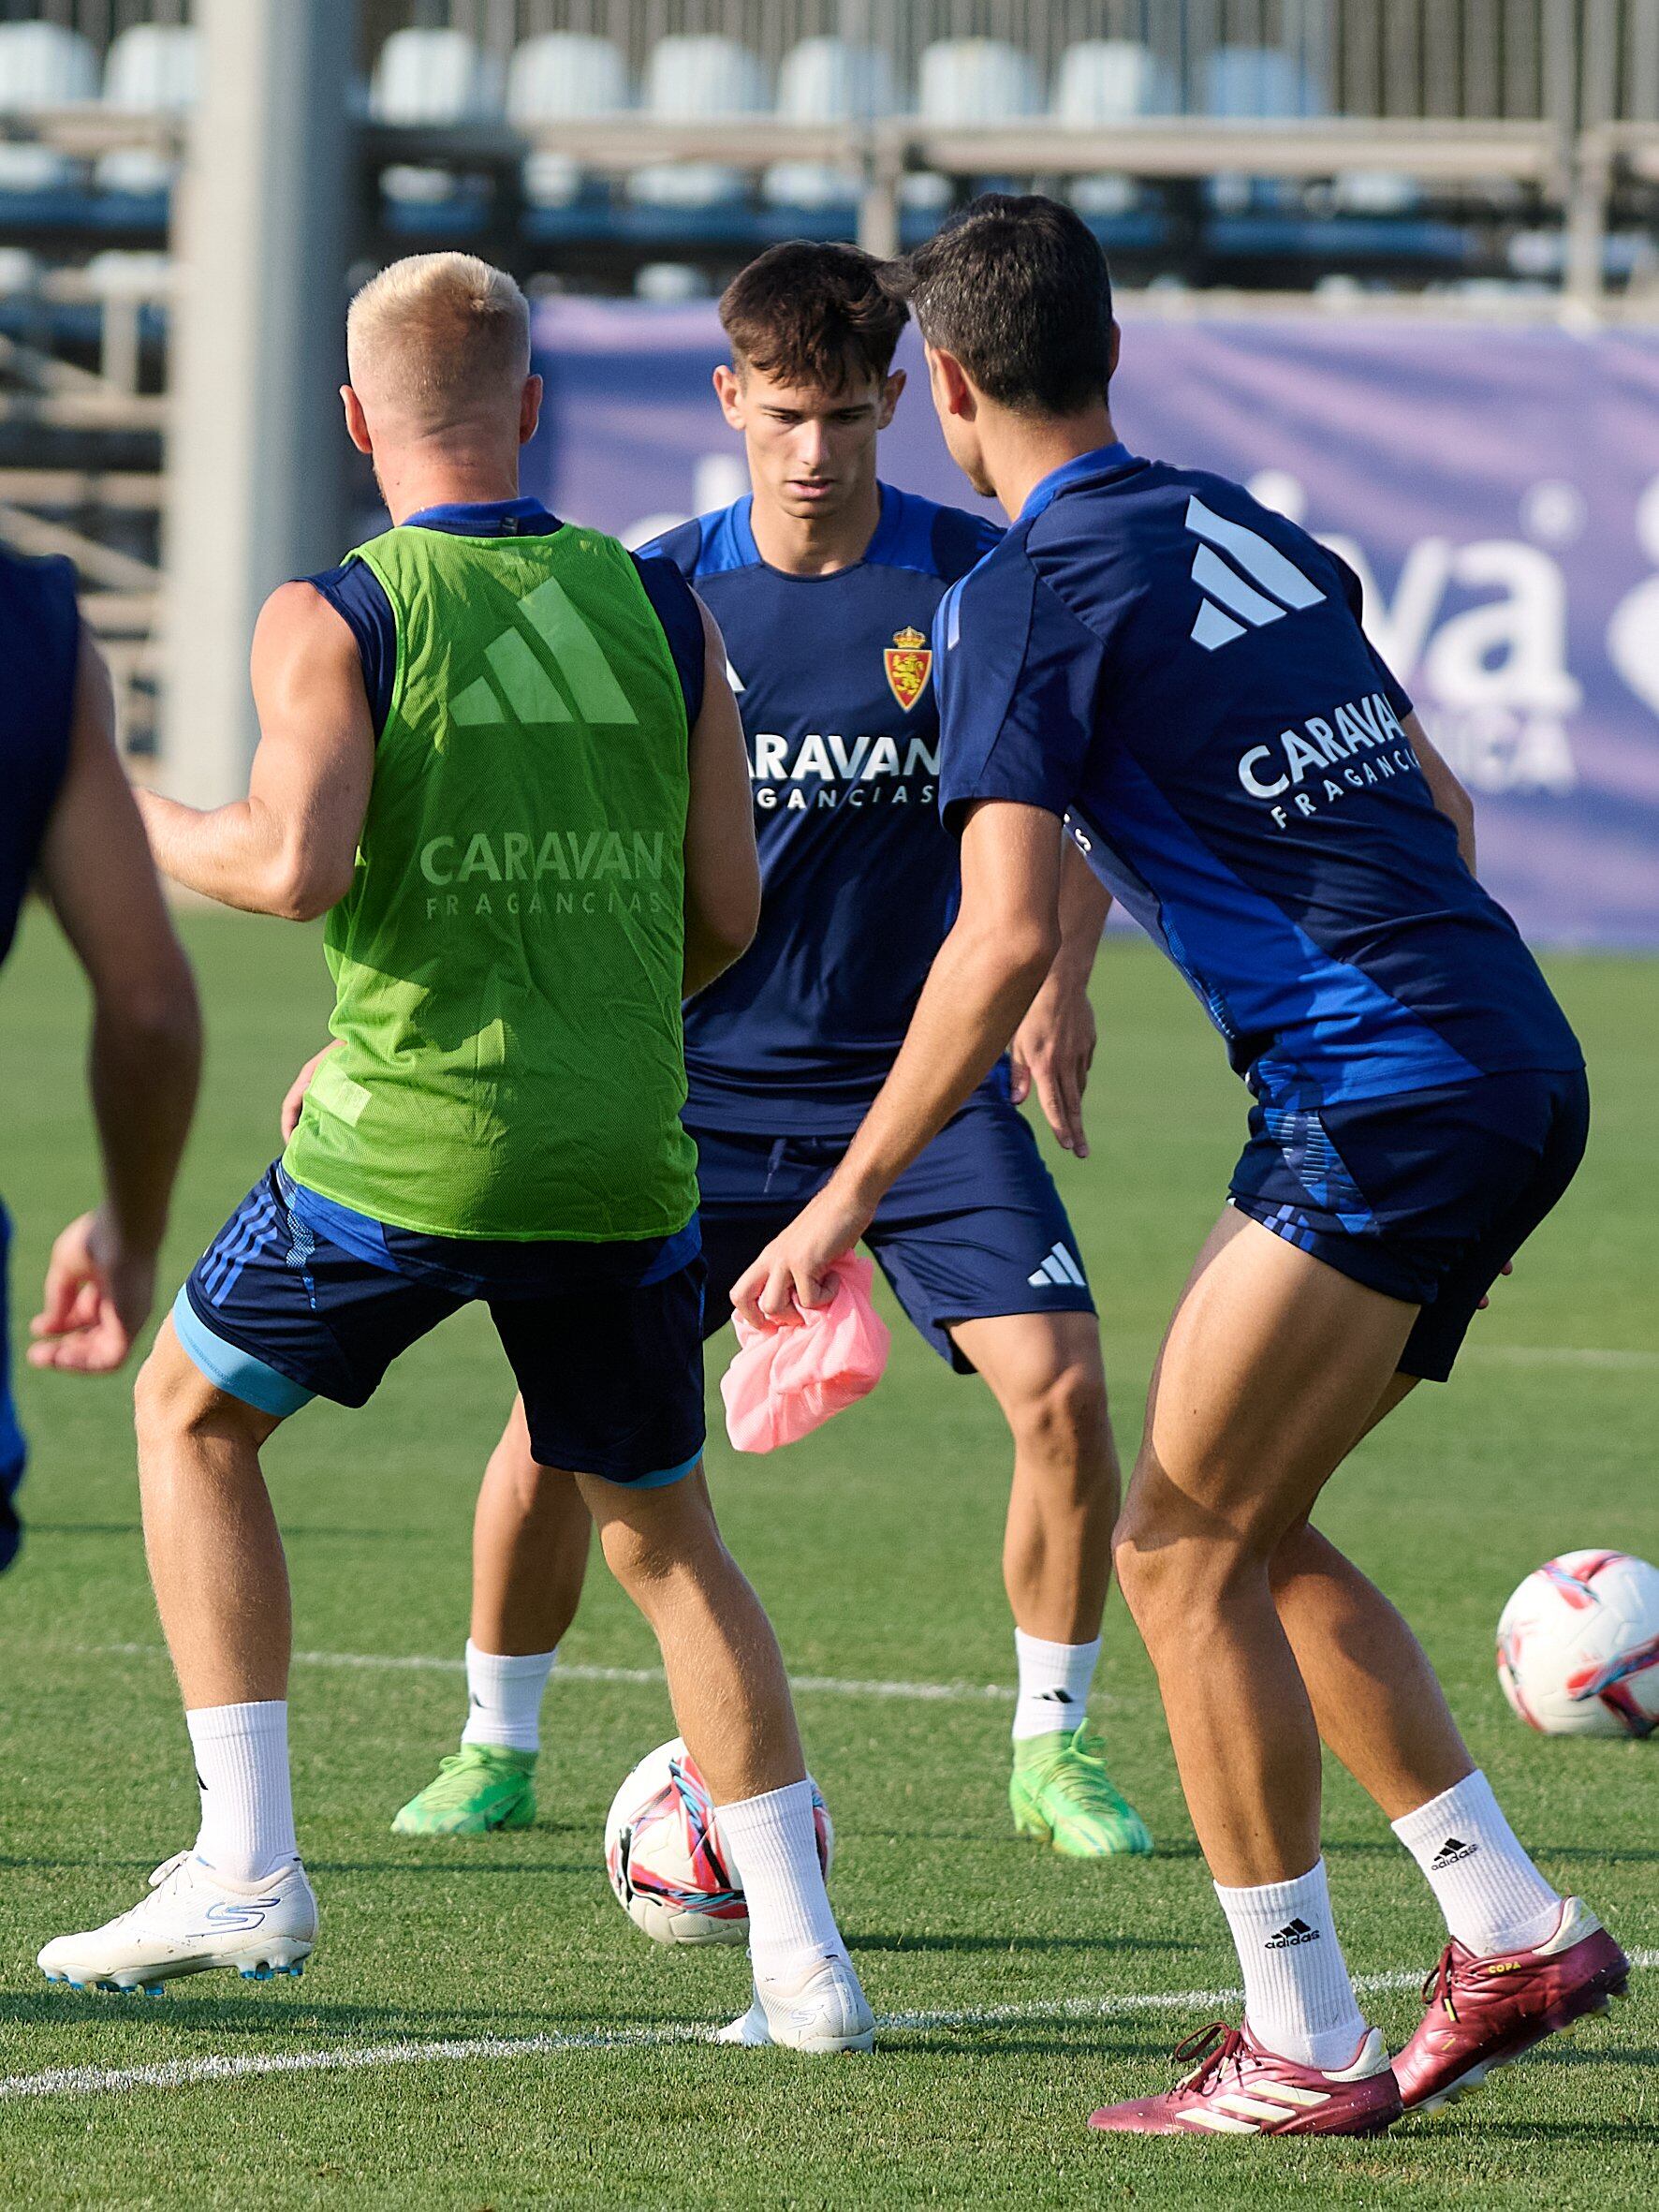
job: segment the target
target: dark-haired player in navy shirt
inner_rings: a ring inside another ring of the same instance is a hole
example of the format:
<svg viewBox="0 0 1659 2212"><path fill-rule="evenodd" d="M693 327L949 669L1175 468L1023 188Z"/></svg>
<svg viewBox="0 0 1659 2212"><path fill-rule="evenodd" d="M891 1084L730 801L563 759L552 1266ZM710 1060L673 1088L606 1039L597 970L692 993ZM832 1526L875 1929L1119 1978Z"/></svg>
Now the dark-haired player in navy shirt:
<svg viewBox="0 0 1659 2212"><path fill-rule="evenodd" d="M734 361L715 376L727 422L744 435L755 493L658 540L640 568L691 582L721 626L747 736L763 878L761 926L750 951L685 1010L688 1125L697 1140L711 1334L728 1320L727 1287L832 1170L888 1071L957 896L957 850L938 821L938 728L931 634L939 601L996 543L990 524L878 483L874 449L903 386L889 365L906 311L881 288L874 262L851 247L790 244L767 252L737 279L721 304ZM984 1375L1014 1433L1015 1470L1005 1559L1020 1672L1011 1800L1018 1827L1081 1858L1151 1850L1145 1828L1111 1786L1083 1711L1098 1652L1118 1486L1096 1320L1074 1232L1015 1098L1034 1081L1062 1142L1082 1149L1079 1104L1094 1033L1084 993L1108 901L1080 864L1068 883L1073 928L1009 1064L991 1069L869 1223L868 1245L917 1329L959 1371ZM577 1601L587 1546L586 1515L563 1477L536 1468L517 1407L478 1501L468 1714L461 1755L397 1817L404 1832L476 1831L530 1819L540 1690Z"/></svg>
<svg viewBox="0 0 1659 2212"><path fill-rule="evenodd" d="M1475 878L1469 807L1361 631L1353 576L1314 540L1225 479L1138 458L1116 439L1105 395L1117 347L1105 262L1079 219L1051 200L988 197L918 252L907 277L952 455L1012 518L1003 543L946 597L936 630L943 718L942 805L962 837L962 902L888 1084L828 1187L736 1288L740 1311L786 1323L1000 1050L1046 969L1056 936L1057 818L1190 981L1254 1095L1249 1141L1164 1343L1116 1551L1125 1593L1156 1665L1185 1794L1242 1963L1246 2013L1173 2091L1094 2116L1110 2131L1371 2133L1469 2085L1623 1985L1624 1955L1582 1903L1559 1897L1519 1844L1462 1742L1425 1657L1400 1615L1308 1522L1322 1487L1357 1441L1422 1378L1443 1379L1487 1290L1569 1184L1584 1147L1589 1104L1578 1042L1510 921ZM1320 1735L1382 1807L1431 1884L1450 1936L1422 2026L1394 2065L1360 2013L1332 1920L1319 1843Z"/></svg>

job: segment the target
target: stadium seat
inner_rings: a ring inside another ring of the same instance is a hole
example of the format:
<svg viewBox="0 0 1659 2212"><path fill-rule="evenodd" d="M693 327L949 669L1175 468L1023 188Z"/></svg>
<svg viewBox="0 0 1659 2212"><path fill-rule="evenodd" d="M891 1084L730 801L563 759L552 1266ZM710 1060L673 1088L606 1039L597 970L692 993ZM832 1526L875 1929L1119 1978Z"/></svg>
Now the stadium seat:
<svg viewBox="0 0 1659 2212"><path fill-rule="evenodd" d="M1014 123L1044 112L1037 70L1027 53L1006 41L987 37L937 40L922 52L918 73L917 111L923 122L949 128ZM950 187L947 179L925 172L906 177L903 188L903 202L911 209L934 212L949 202Z"/></svg>
<svg viewBox="0 0 1659 2212"><path fill-rule="evenodd" d="M1314 118L1329 112L1314 73L1292 54L1271 48L1223 47L1210 55L1205 73L1206 110L1214 116L1240 119ZM1329 189L1328 206L1346 216L1374 219L1412 215L1422 204L1422 192L1411 177L1379 170L1340 175ZM1211 181L1207 195L1212 207L1232 214L1285 212L1297 204L1300 194L1293 187L1262 180L1220 175ZM1361 246L1370 235L1352 224L1343 238L1344 252ZM1387 252L1390 241L1386 231L1375 230L1372 241Z"/></svg>
<svg viewBox="0 0 1659 2212"><path fill-rule="evenodd" d="M551 33L523 41L513 54L507 72L506 103L508 121L526 130L546 123L613 114L633 105L626 62L619 47L607 38L569 33ZM580 166L567 155L536 150L527 156L523 171L524 197L532 208L557 209L574 205L583 186Z"/></svg>
<svg viewBox="0 0 1659 2212"><path fill-rule="evenodd" d="M892 112L896 104L892 62L887 52L827 36L801 39L785 57L780 71L777 111L781 119L802 124L863 123ZM818 212L848 209L857 203L860 185L859 171L846 166L812 162L783 162L773 165L762 178L761 194L768 205Z"/></svg>
<svg viewBox="0 0 1659 2212"><path fill-rule="evenodd" d="M504 73L498 59L483 52L470 37L459 30L409 28L391 33L379 52L370 84L369 113L375 122L409 125L452 125L497 121L503 114ZM462 180L446 169L396 164L382 171L381 188L394 208L433 207L462 197Z"/></svg>
<svg viewBox="0 0 1659 2212"><path fill-rule="evenodd" d="M0 22L0 114L20 116L96 98L98 91L98 66L95 50L88 39L61 26L44 22ZM57 193L75 180L78 165L47 146L0 143L0 194Z"/></svg>
<svg viewBox="0 0 1659 2212"><path fill-rule="evenodd" d="M941 40L924 50L919 65L918 111L924 121L949 125L997 125L1038 114L1043 107L1036 70L1028 54L1005 40L982 37Z"/></svg>
<svg viewBox="0 0 1659 2212"><path fill-rule="evenodd" d="M382 46L370 84L370 111L376 121L407 125L444 125L493 120L502 114L504 85L502 66L496 57L484 53L465 33L456 30L410 28L394 32Z"/></svg>
<svg viewBox="0 0 1659 2212"><path fill-rule="evenodd" d="M1207 55L1203 71L1204 112L1218 118L1250 120L1319 116L1327 111L1324 98L1310 74L1293 56L1277 48L1224 45Z"/></svg>
<svg viewBox="0 0 1659 2212"><path fill-rule="evenodd" d="M119 33L110 45L104 67L103 96L106 107L138 114L176 117L187 113L197 100L199 79L199 37L194 29L180 25L138 24ZM177 164L153 148L134 147L115 150L100 158L95 173L102 191L135 196L161 195L170 187Z"/></svg>
<svg viewBox="0 0 1659 2212"><path fill-rule="evenodd" d="M764 112L769 105L767 77L757 55L738 41L717 36L670 36L657 40L646 66L643 105L649 113L665 122L710 121ZM651 164L635 172L628 184L629 198L639 207L691 212L731 207L744 198L743 172L710 162Z"/></svg>
<svg viewBox="0 0 1659 2212"><path fill-rule="evenodd" d="M1125 120L1179 113L1181 93L1172 70L1145 46L1131 40L1103 39L1075 43L1063 54L1056 79L1051 111L1056 123L1072 129L1106 129ZM1132 176L1113 173L1094 173L1075 178L1068 192L1073 204L1085 215L1111 216L1125 214L1140 197Z"/></svg>
<svg viewBox="0 0 1659 2212"><path fill-rule="evenodd" d="M1327 112L1325 101L1311 75L1293 55L1279 48L1236 45L1216 48L1206 57L1202 76L1204 112L1220 120L1262 121L1316 117ZM1297 192L1270 179L1221 172L1208 182L1205 198L1212 210L1234 214L1285 210L1299 203Z"/></svg>
<svg viewBox="0 0 1659 2212"><path fill-rule="evenodd" d="M654 261L643 264L636 271L633 285L634 297L653 304L679 305L709 296L712 288L706 273L692 264L675 261Z"/></svg>

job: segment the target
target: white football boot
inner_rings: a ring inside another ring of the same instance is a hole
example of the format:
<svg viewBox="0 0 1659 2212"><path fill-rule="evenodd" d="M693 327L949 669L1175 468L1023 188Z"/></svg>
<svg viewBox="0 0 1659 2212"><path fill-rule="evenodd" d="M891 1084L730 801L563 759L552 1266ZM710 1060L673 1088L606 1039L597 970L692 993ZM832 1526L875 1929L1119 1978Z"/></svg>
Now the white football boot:
<svg viewBox="0 0 1659 2212"><path fill-rule="evenodd" d="M233 1881L186 1850L159 1865L149 1878L150 1894L133 1909L95 1929L51 1939L38 1954L37 1964L49 1979L83 1989L158 1994L169 1980L217 1969L233 1969L247 1980L265 1981L276 1975L299 1975L314 1946L317 1925L316 1902L298 1858L257 1882Z"/></svg>
<svg viewBox="0 0 1659 2212"><path fill-rule="evenodd" d="M850 1962L843 1956L827 1956L793 1981L756 1977L754 2000L748 2012L719 2032L718 2042L752 2047L773 2044L813 2054L871 2051L875 2040L875 2021Z"/></svg>

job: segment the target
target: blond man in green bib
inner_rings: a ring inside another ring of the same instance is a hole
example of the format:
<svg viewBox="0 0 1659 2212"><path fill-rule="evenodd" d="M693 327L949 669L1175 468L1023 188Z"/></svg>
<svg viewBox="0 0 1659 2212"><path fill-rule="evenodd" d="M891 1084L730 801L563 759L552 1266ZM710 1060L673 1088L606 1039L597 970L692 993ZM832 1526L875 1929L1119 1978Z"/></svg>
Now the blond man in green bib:
<svg viewBox="0 0 1659 2212"><path fill-rule="evenodd" d="M330 572L273 593L256 628L252 672L261 732L245 801L204 813L141 793L154 857L174 880L233 907L301 920L325 915L335 1036L289 1143L192 1270L138 1384L137 1408L145 1539L158 1605L182 1689L202 1803L197 1842L159 1868L145 1900L105 1926L47 1944L42 1969L78 1986L127 1989L219 1967L257 1979L298 1970L316 1944L316 1908L295 1841L286 1747L288 1578L258 1453L272 1431L315 1396L362 1406L395 1356L468 1302L487 1305L523 1395L538 1460L569 1472L595 1517L608 1561L658 1635L679 1726L706 1777L750 1911L755 2002L726 2036L816 2051L869 2048L874 2028L823 1890L811 1796L781 1658L768 1618L719 1539L702 1474L701 1302L694 1149L679 1120L685 1095L680 1006L738 957L754 933L759 899L745 752L718 630L678 573L519 496L518 459L540 409L524 298L507 275L453 253L395 263L357 295L347 323L346 429L374 465L393 525Z"/></svg>

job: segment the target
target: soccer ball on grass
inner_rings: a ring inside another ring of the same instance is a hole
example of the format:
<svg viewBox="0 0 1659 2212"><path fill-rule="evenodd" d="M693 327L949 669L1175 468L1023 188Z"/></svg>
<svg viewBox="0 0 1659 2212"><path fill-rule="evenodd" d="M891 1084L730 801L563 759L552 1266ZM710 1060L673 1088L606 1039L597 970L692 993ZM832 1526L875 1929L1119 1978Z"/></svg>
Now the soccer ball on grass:
<svg viewBox="0 0 1659 2212"><path fill-rule="evenodd" d="M612 1891L638 1928L659 1944L742 1944L748 1937L748 1914L741 1889L727 1865L708 1789L683 1740L676 1738L652 1751L634 1767L616 1792L605 1826L605 1860ZM819 1859L827 1877L833 1851L833 1830L815 1782L813 1791Z"/></svg>
<svg viewBox="0 0 1659 2212"><path fill-rule="evenodd" d="M1498 1629L1497 1663L1500 1681L1512 1708L1530 1726L1547 1734L1649 1735L1659 1726L1659 1569L1628 1554L1591 1549L1561 1555L1528 1576L1505 1606Z"/></svg>

